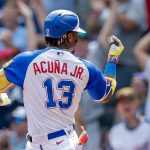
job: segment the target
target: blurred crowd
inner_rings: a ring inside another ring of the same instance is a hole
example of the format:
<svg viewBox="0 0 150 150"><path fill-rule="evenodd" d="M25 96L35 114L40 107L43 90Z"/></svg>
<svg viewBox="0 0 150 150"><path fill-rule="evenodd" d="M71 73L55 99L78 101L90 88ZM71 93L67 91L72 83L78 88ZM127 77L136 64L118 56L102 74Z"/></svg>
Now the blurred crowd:
<svg viewBox="0 0 150 150"><path fill-rule="evenodd" d="M150 0L0 0L0 67L12 58L19 53L26 51L31 51L45 47L45 42L43 36L43 25L46 15L50 12L56 9L65 9L73 11L79 15L81 27L87 31L87 34L79 34L79 38L76 49L75 55L90 60L102 71L104 70L107 59L107 55L109 48L107 40L109 36L113 34L118 37L124 44L125 50L122 56L120 57L117 69L117 90L110 102L106 104L97 103L92 100L86 91L83 93L80 105L76 115L77 129L79 133L79 126L84 124L89 135L89 140L84 146L84 150L150 150L150 50ZM13 103L9 106L0 108L0 113L1 117L0 122L0 150L23 150L26 144L27 122L25 111L23 106L22 93L20 88L16 86L8 90L9 96Z"/></svg>

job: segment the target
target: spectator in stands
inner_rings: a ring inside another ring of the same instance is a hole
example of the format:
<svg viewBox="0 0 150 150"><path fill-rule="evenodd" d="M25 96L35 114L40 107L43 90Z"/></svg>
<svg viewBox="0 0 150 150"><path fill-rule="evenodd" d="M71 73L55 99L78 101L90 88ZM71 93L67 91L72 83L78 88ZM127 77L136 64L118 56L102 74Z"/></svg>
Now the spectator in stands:
<svg viewBox="0 0 150 150"><path fill-rule="evenodd" d="M140 68L144 70L146 79L147 79L149 85L148 86L148 93L145 109L145 117L149 122L150 120L150 56L149 52L150 48L150 33L149 33L146 35L140 40L135 49L135 55L137 59L138 63L140 67Z"/></svg>
<svg viewBox="0 0 150 150"><path fill-rule="evenodd" d="M141 121L136 115L139 105L139 100L137 96L137 93L132 88L128 87L118 90L116 95L117 101L117 109L121 116L123 121L114 126L110 131L109 137L109 141L110 147L108 147L108 149L113 150L149 150L150 148L150 124L146 122Z"/></svg>
<svg viewBox="0 0 150 150"><path fill-rule="evenodd" d="M138 72L134 74L131 81L131 87L136 91L137 95L140 100L139 112L139 116L140 115L144 116L145 114L145 105L147 97L148 89L148 83L144 73L142 72Z"/></svg>
<svg viewBox="0 0 150 150"><path fill-rule="evenodd" d="M44 9L43 2L42 0L28 0L30 1L26 4L28 5L29 5L29 6L32 10L34 15L34 19L36 18L38 20L33 20L35 21L35 25L36 23L39 24L35 26L39 26L40 29L38 30L41 30L36 32L41 32L43 30L44 22L46 15L46 10Z"/></svg>
<svg viewBox="0 0 150 150"><path fill-rule="evenodd" d="M26 145L27 140L26 142L27 126L27 120L24 108L25 107L21 106L18 107L12 112L11 117L11 126L10 131L7 130L2 133L4 135L1 135L0 140L0 149L2 150L6 144L7 146L8 144L8 150L24 150Z"/></svg>
<svg viewBox="0 0 150 150"><path fill-rule="evenodd" d="M103 8L103 0L90 0L90 4L91 8L90 12L88 14L86 13L83 15L82 16L84 20L85 23L86 21L86 26L89 32L92 36L93 39L97 39L98 34L100 30L100 25L98 19L99 21L99 17Z"/></svg>
<svg viewBox="0 0 150 150"><path fill-rule="evenodd" d="M0 28L0 35L1 33L0 40L0 56L1 60L4 59L9 58L15 55L20 52L22 52L28 50L32 50L36 48L36 46L35 37L36 37L35 33L34 24L33 26L32 12L28 6L21 0L19 1L8 1L3 8L3 14L2 19L3 27ZM19 14L23 15L23 18L24 16L26 22L26 26L24 27L18 26L18 22Z"/></svg>
<svg viewBox="0 0 150 150"><path fill-rule="evenodd" d="M46 11L46 13L48 13L54 10L59 9L63 9L70 10L76 12L76 5L74 4L76 4L75 0L68 0L70 1L66 0L56 0L58 1L54 0L42 0L42 2Z"/></svg>
<svg viewBox="0 0 150 150"><path fill-rule="evenodd" d="M42 34L43 34L43 29L44 23L43 23L46 17L46 10L44 9L43 2L42 0L28 0L30 1L26 4L30 5L31 10L32 9L34 16L34 22L36 29L37 34L36 36L36 40L37 46L38 48L42 48L46 46L45 43L45 41Z"/></svg>
<svg viewBox="0 0 150 150"><path fill-rule="evenodd" d="M88 34L84 33L86 34L80 33L78 33L78 38L79 36L78 40L75 52L75 56L76 55L83 59L86 58L89 52L88 43L89 45L89 38Z"/></svg>
<svg viewBox="0 0 150 150"><path fill-rule="evenodd" d="M113 31L113 34L119 37L123 42L126 49L124 52L124 53L120 58L117 71L118 71L117 82L118 88L125 86L129 86L130 84L130 79L131 79L134 72L137 72L138 69L137 64L134 57L133 52L134 47L139 39L140 39L143 33L143 23L145 20L145 9L139 5L140 4L134 2L131 0L106 0L104 1L107 5L107 8L104 9L102 14L101 16L101 22L103 22L102 20L107 20L108 17L112 12L113 11L108 8L115 2L117 3L117 9L115 21L115 27ZM107 40L106 38L105 41ZM122 79L123 77L123 81Z"/></svg>
<svg viewBox="0 0 150 150"><path fill-rule="evenodd" d="M3 27L0 28L0 34L1 32L0 41L0 65L9 60L18 53L28 50L34 50L36 47L36 36L32 18L32 12L30 8L21 0L18 1L18 0L13 1L7 0L3 8L3 14L2 19ZM1 115L0 128L9 123L6 122L7 118L6 116L11 112L9 111L14 109L13 105L11 105L11 106L3 108L3 111L1 111ZM11 95L12 100L16 100L21 101L20 97L22 96L22 91L21 93L18 87L13 87L12 90L10 89ZM18 25L18 20L20 16L23 16L25 19L25 27L21 26ZM16 93L14 94L12 94L12 93Z"/></svg>
<svg viewBox="0 0 150 150"><path fill-rule="evenodd" d="M87 18L88 19L91 12L91 5L90 1L92 0L76 0L77 4L77 11L80 17L81 17L85 22Z"/></svg>
<svg viewBox="0 0 150 150"><path fill-rule="evenodd" d="M147 21L148 27L148 31L150 31L150 1L149 0L145 0L146 2L147 14Z"/></svg>

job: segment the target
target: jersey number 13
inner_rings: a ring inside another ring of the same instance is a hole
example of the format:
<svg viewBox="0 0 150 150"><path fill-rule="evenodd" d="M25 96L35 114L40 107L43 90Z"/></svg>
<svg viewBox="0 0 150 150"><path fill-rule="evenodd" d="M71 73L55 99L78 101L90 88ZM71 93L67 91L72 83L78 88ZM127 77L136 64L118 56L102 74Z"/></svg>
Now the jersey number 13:
<svg viewBox="0 0 150 150"><path fill-rule="evenodd" d="M47 99L46 103L46 107L49 108L53 108L57 107L56 104L57 102L59 106L62 109L67 109L71 106L72 102L72 100L74 93L75 87L75 83L73 81L69 80L62 80L59 82L58 83L56 86L57 86L57 90L61 90L62 92L61 98L65 98L66 99L66 103L65 101L64 103L62 99L56 100L54 98L53 93L57 92L58 91L54 91L53 85L52 78L49 78L45 80L44 83L44 88L46 89L48 101Z"/></svg>

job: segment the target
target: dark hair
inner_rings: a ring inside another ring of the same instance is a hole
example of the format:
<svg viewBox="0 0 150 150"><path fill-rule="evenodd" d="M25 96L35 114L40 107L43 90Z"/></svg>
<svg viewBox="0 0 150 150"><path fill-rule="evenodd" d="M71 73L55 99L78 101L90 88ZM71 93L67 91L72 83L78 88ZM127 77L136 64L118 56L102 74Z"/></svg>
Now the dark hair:
<svg viewBox="0 0 150 150"><path fill-rule="evenodd" d="M57 39L46 37L45 38L46 44L50 46L58 46L58 41L60 41L60 39L56 38Z"/></svg>
<svg viewBox="0 0 150 150"><path fill-rule="evenodd" d="M68 32L61 38L53 38L45 37L46 44L50 46L58 46L63 43L64 43L65 40L67 36Z"/></svg>

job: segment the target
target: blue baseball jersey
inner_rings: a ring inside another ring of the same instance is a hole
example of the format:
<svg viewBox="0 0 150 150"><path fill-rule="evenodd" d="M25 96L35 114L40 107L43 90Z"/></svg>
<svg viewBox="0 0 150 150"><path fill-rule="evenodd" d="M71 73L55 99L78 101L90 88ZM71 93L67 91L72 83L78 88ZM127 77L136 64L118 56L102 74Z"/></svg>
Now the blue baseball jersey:
<svg viewBox="0 0 150 150"><path fill-rule="evenodd" d="M29 133L33 136L49 133L63 128L74 123L75 123L74 116L78 106L83 90L86 88L93 99L97 100L101 99L105 95L106 87L106 81L104 77L98 69L90 61L80 59L75 56L69 52L64 50L58 49L53 49L47 48L45 49L39 50L32 52L25 52L20 54L16 56L8 66L4 66L4 69L7 79L11 82L22 87L23 91L24 106L26 110L28 121L28 127Z"/></svg>

